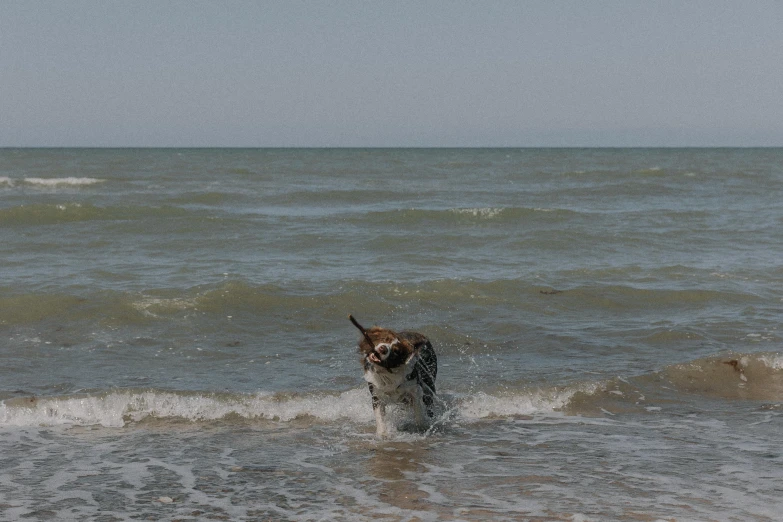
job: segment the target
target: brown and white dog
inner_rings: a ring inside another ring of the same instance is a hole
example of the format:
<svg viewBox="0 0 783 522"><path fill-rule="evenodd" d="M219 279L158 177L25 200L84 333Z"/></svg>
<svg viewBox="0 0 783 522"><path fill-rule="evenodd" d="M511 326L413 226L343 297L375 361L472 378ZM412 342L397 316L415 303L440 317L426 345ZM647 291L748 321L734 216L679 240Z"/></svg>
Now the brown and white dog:
<svg viewBox="0 0 783 522"><path fill-rule="evenodd" d="M431 344L425 336L415 332L397 332L384 328L374 326L368 330L361 326L353 316L349 314L349 320L363 333L359 343L359 351L364 372L364 377L369 387L376 421L377 435L383 436L388 434L385 413L386 404L401 403L412 406L416 423L420 427L425 427L428 422L425 418L425 414L431 420L434 416L433 405L435 393L435 380L437 372L437 357Z"/></svg>

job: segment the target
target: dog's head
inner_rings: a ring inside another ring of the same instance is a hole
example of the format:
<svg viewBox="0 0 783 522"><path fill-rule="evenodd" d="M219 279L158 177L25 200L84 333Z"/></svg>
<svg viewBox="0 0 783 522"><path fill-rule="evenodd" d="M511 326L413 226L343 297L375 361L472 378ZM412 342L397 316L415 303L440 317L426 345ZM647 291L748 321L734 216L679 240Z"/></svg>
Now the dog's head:
<svg viewBox="0 0 783 522"><path fill-rule="evenodd" d="M416 355L417 350L412 343L405 339L400 337L392 330L375 326L368 329L363 328L350 314L349 319L362 332L362 337L359 342L359 350L362 360L389 369L398 367L406 364Z"/></svg>

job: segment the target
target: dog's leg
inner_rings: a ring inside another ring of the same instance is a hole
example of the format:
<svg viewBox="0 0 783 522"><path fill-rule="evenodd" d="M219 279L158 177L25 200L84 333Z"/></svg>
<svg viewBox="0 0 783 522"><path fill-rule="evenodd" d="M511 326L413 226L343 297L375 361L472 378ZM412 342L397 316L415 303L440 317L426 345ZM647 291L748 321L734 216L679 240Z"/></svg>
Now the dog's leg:
<svg viewBox="0 0 783 522"><path fill-rule="evenodd" d="M385 404L382 403L374 391L374 387L372 383L367 383L372 397L372 405L376 423L376 434L380 437L387 435L387 430L385 418Z"/></svg>
<svg viewBox="0 0 783 522"><path fill-rule="evenodd" d="M411 402L410 403L413 409L416 426L420 429L427 429L430 423L428 417L432 417L429 408L426 407L427 403L425 399L427 391L419 385L416 388L415 392L410 395Z"/></svg>
<svg viewBox="0 0 783 522"><path fill-rule="evenodd" d="M386 436L388 434L385 416L385 405L379 402L377 406L374 409L376 424L376 432L377 436L382 437Z"/></svg>
<svg viewBox="0 0 783 522"><path fill-rule="evenodd" d="M420 400L422 403L427 415L430 419L434 418L434 384L431 378L427 378L425 373L425 378L419 379L418 383L421 389L420 392Z"/></svg>
<svg viewBox="0 0 783 522"><path fill-rule="evenodd" d="M429 423L425 417L424 411L425 411L424 405L420 393L419 396L415 397L412 402L414 411L415 421L418 428L423 429L427 427Z"/></svg>
<svg viewBox="0 0 783 522"><path fill-rule="evenodd" d="M425 392L422 397L422 401L425 407L427 416L431 419L434 418L434 411L433 406L434 402L432 394Z"/></svg>

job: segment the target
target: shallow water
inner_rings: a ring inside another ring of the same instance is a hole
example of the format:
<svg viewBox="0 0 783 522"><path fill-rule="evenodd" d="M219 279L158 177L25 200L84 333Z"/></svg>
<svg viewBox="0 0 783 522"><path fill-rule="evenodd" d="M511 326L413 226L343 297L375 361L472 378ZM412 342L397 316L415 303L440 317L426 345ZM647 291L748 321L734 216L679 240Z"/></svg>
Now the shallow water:
<svg viewBox="0 0 783 522"><path fill-rule="evenodd" d="M596 149L166 150L0 149L0 253L0 520L365 520L776 520L783 511L783 460L779 440L783 394L780 318L783 310L783 149ZM387 440L376 440L370 403L355 353L357 332L346 318L350 312L366 323L421 331L431 339L440 357L438 422L425 433L414 431L405 411L394 411L396 428Z"/></svg>

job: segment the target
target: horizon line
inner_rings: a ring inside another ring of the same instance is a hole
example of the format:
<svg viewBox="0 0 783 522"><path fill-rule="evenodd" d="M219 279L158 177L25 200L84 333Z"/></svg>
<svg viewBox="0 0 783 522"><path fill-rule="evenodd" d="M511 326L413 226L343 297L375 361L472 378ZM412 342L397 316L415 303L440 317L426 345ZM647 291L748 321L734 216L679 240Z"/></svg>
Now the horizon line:
<svg viewBox="0 0 783 522"><path fill-rule="evenodd" d="M194 145L176 146L163 145L159 146L143 145L26 145L19 146L11 145L0 145L0 150L36 149L61 150L73 149L136 150L142 149L157 150L187 149L194 150L226 149L249 150L391 150L409 149L434 150L472 149L479 150L538 149L768 149L783 148L783 145L521 145L517 146L513 145L433 146L281 146Z"/></svg>

